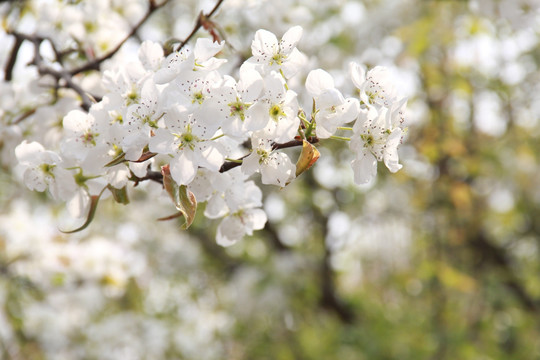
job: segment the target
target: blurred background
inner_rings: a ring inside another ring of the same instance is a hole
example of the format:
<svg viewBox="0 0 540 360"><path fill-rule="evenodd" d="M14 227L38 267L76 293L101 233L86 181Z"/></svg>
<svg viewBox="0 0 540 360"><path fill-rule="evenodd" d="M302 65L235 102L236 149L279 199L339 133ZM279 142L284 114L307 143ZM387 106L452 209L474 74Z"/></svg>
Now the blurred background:
<svg viewBox="0 0 540 360"><path fill-rule="evenodd" d="M393 175L380 165L377 179L362 187L353 184L350 163L353 157L346 143L328 140L320 145L321 157L312 169L284 189L265 187L264 201L269 220L265 229L225 250L214 241L216 224L199 214L190 230L183 232L175 221L156 222L174 209L157 184L142 184L131 192L132 203L126 206L103 200L92 225L81 233L69 236L59 232L66 211L42 194L31 193L14 177L14 148L27 130L38 131L46 119L53 121L64 115L31 86L37 75L20 54L13 80L0 83L0 355L4 359L540 359L540 121L540 2L535 0L404 0L329 1L289 0L225 0L213 19L231 46L225 51L231 73L249 55L253 33L261 27L281 36L290 26L301 25L305 32L298 48L309 57L309 66L291 82L301 86L308 71L319 67L331 72L343 93L354 93L346 67L350 61L390 67L399 93L408 97L407 136L399 151L403 170ZM0 3L4 22L18 22L20 31L49 33L61 42L66 14L82 11L82 19L98 27L83 1L44 1ZM132 55L141 40L184 39L190 32L200 11L209 12L215 1L172 1L157 11L116 57ZM126 29L145 11L146 1L95 1L126 19ZM0 31L0 64L4 70L14 38ZM92 26L87 26L85 39L92 39ZM309 110L311 99L298 94ZM89 87L97 75L87 74ZM196 36L210 36L202 29ZM20 120L33 107L38 109Z"/></svg>

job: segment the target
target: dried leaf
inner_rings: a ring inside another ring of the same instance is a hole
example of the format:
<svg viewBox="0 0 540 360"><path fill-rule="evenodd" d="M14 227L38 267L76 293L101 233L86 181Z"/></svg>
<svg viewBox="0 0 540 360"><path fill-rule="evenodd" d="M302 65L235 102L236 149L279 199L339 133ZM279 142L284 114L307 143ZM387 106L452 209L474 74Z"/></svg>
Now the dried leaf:
<svg viewBox="0 0 540 360"><path fill-rule="evenodd" d="M138 163L143 162L157 155L157 153L155 153L147 151L148 152L144 152L138 160L135 161L133 161Z"/></svg>
<svg viewBox="0 0 540 360"><path fill-rule="evenodd" d="M301 174L307 170L317 161L320 156L320 153L316 147L307 141L303 139L303 145L301 153L296 165L296 175L297 177Z"/></svg>
<svg viewBox="0 0 540 360"><path fill-rule="evenodd" d="M197 206L197 202L193 193L187 189L187 186L183 185L179 186L171 177L169 165L166 165L161 168L163 177L163 184L165 189L173 201L176 207L185 218L185 222L182 226L182 229L187 229L192 223L195 217Z"/></svg>

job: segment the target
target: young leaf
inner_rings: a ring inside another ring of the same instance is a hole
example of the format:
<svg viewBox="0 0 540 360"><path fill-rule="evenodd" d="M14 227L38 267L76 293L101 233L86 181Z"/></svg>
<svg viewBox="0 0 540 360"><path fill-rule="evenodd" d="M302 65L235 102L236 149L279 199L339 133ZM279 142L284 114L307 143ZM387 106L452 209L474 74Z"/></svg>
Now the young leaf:
<svg viewBox="0 0 540 360"><path fill-rule="evenodd" d="M192 223L195 217L197 206L197 202L193 193L187 189L187 186L183 185L179 186L171 177L169 165L166 165L161 168L163 177L163 184L165 189L173 201L177 209L181 212L185 219L185 223L182 225L182 229L187 229Z"/></svg>
<svg viewBox="0 0 540 360"><path fill-rule="evenodd" d="M143 153L142 153L140 158L138 159L139 160L133 161L138 163L143 162L157 155L157 153L153 153L148 151Z"/></svg>
<svg viewBox="0 0 540 360"><path fill-rule="evenodd" d="M125 153L121 152L123 153L120 154L111 161L108 163L103 166L105 167L111 167L119 164L124 162L125 160Z"/></svg>
<svg viewBox="0 0 540 360"><path fill-rule="evenodd" d="M106 186L112 194L115 201L118 203L126 205L130 203L127 193L127 186L122 187L124 188L119 189L115 188L111 185L110 184Z"/></svg>
<svg viewBox="0 0 540 360"><path fill-rule="evenodd" d="M95 214L99 200L104 191L104 190L108 188L106 186L98 195L94 195L90 197L91 202L90 203L90 207L88 215L86 220L84 224L78 228L77 228L73 230L67 231L59 230L63 233L69 234L81 231L85 229L92 221L95 215Z"/></svg>
<svg viewBox="0 0 540 360"><path fill-rule="evenodd" d="M164 217L158 218L157 221L166 221L175 219L184 215L180 212Z"/></svg>
<svg viewBox="0 0 540 360"><path fill-rule="evenodd" d="M304 139L301 153L296 165L296 175L297 177L301 174L307 170L317 161L320 156L320 153L315 146Z"/></svg>

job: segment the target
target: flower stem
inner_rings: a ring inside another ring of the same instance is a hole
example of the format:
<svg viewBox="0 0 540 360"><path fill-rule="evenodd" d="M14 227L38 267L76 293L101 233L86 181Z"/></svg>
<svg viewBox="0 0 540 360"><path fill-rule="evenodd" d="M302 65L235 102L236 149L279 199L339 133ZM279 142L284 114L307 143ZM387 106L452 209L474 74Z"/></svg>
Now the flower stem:
<svg viewBox="0 0 540 360"><path fill-rule="evenodd" d="M335 139L339 140L350 141L351 139L347 137L344 137L332 135L333 136L330 136L331 139Z"/></svg>
<svg viewBox="0 0 540 360"><path fill-rule="evenodd" d="M210 139L211 141L216 140L224 136L225 136L225 134L222 134L218 135Z"/></svg>
<svg viewBox="0 0 540 360"><path fill-rule="evenodd" d="M342 130L346 130L351 131L354 129L351 127L338 127L338 129Z"/></svg>

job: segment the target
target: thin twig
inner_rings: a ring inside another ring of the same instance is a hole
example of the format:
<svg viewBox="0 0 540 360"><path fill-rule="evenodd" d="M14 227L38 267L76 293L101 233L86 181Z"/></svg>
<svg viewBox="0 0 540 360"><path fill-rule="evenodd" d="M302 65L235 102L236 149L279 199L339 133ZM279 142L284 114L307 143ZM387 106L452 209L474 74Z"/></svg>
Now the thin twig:
<svg viewBox="0 0 540 360"><path fill-rule="evenodd" d="M73 89L81 97L82 105L81 105L86 111L90 108L92 101L88 95L79 85L74 82L71 74L66 69L57 70L47 65L43 59L40 52L40 44L47 39L39 36L34 36L21 33L14 31L9 31L8 33L16 37L16 42L29 41L34 45L34 57L31 64L36 66L40 75L52 75L58 83L62 79L65 83L65 87ZM51 41L51 45L54 49L54 45Z"/></svg>
<svg viewBox="0 0 540 360"><path fill-rule="evenodd" d="M190 34L181 42L179 46L175 51L179 51L187 44L203 25L203 24L202 20L204 16L207 20L208 19L215 14L214 13L218 10L220 6L224 1L225 0L218 0L216 4L213 9L209 13L205 15L201 12L198 17L195 25Z"/></svg>
<svg viewBox="0 0 540 360"><path fill-rule="evenodd" d="M4 77L6 81L11 81L12 79L13 71L16 61L20 47L23 43L23 39L18 37L15 37L15 42L10 53L10 56L7 63L6 62L5 71L5 77Z"/></svg>
<svg viewBox="0 0 540 360"><path fill-rule="evenodd" d="M140 28L156 10L162 7L170 1L166 0L157 5L155 0L151 0L149 3L149 7L146 13L124 38L115 48L108 53L84 65L74 69L70 71L70 75L75 75L85 71L94 70L99 70L101 65L104 61L109 59L114 56L128 39L135 35Z"/></svg>

